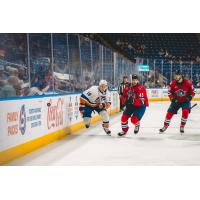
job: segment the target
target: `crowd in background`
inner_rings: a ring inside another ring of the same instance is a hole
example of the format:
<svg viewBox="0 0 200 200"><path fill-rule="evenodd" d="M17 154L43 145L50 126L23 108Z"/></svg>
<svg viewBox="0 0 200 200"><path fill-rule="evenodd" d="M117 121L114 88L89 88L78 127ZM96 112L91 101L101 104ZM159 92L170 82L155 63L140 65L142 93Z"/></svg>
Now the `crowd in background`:
<svg viewBox="0 0 200 200"><path fill-rule="evenodd" d="M116 89L123 74L128 75L137 72L137 64L149 64L151 67L150 71L142 73L138 72L141 83L145 85L148 88L166 88L171 80L170 72L166 71L162 74L160 70L156 70L161 67L156 62L155 71L153 67L153 63L146 63L143 59L138 63L134 63L118 54L116 54L114 67L114 52L110 49L99 44L90 39L94 36L93 34L81 36L77 34L53 34L53 51L51 44L51 34L30 34L30 38L27 38L27 34L0 34L0 97L2 98L20 96L25 96L42 95L56 93L66 93L81 92L89 87L93 85L97 85L100 79L105 79L108 81L110 89ZM115 45L126 47L143 54L146 50L146 45L139 44L133 45L125 41L117 40ZM196 71L193 72L192 80L195 87L200 87L200 79L199 66L196 66ZM159 54L163 56L169 56L169 52L165 49L161 49ZM29 45L29 52L28 49L27 42ZM192 77L186 77L190 79Z"/></svg>

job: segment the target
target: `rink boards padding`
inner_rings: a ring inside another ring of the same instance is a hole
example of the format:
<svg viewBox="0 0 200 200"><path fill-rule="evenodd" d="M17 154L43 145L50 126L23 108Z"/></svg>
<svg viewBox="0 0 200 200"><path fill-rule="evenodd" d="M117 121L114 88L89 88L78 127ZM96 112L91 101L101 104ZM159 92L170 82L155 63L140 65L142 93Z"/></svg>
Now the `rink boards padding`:
<svg viewBox="0 0 200 200"><path fill-rule="evenodd" d="M168 94L168 90L166 89L147 89L147 94L150 102L163 101L169 101ZM200 101L200 89L195 89L195 98L194 96L193 100L198 101Z"/></svg>
<svg viewBox="0 0 200 200"><path fill-rule="evenodd" d="M0 100L0 108L1 112L0 117L1 132L0 137L0 164L6 163L14 159L24 155L43 146L55 141L69 134L74 133L84 127L81 116L79 110L79 102L80 94L69 94L67 95L53 95L32 97L16 98L11 98L4 100ZM108 111L110 115L119 112L119 97L116 91L110 92L111 107ZM100 116L93 114L92 123L94 123L101 120Z"/></svg>
<svg viewBox="0 0 200 200"><path fill-rule="evenodd" d="M0 164L4 164L14 159L22 156L39 148L55 141L65 136L76 132L84 127L79 111L79 100L80 94L69 94L67 95L52 95L32 97L12 98L4 100L0 100L0 111L1 109L0 118L1 131L0 138ZM150 102L159 101L169 101L167 94L167 89L147 89L148 96ZM111 102L111 108L109 111L110 114L116 114L119 110L119 97L116 91L112 91L110 94ZM92 123L102 120L96 113L92 119ZM196 96L194 100L200 100L200 89L196 89Z"/></svg>

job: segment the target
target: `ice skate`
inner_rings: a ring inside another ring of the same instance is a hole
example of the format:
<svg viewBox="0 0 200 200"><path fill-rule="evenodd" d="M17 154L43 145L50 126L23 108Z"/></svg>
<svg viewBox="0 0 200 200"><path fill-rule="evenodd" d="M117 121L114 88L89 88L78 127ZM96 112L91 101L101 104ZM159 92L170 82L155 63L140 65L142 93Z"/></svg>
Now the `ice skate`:
<svg viewBox="0 0 200 200"><path fill-rule="evenodd" d="M88 128L90 127L90 124L85 124L85 127Z"/></svg>
<svg viewBox="0 0 200 200"><path fill-rule="evenodd" d="M134 130L134 134L137 134L139 131L140 125L136 125Z"/></svg>
<svg viewBox="0 0 200 200"><path fill-rule="evenodd" d="M118 136L122 136L126 135L127 132L121 131L123 132L119 132L118 135Z"/></svg>
<svg viewBox="0 0 200 200"><path fill-rule="evenodd" d="M180 130L181 136L184 132L184 126L182 126L181 125Z"/></svg>
<svg viewBox="0 0 200 200"><path fill-rule="evenodd" d="M167 130L168 126L164 126L163 128L159 129L159 133L161 134L165 132Z"/></svg>
<svg viewBox="0 0 200 200"><path fill-rule="evenodd" d="M103 128L107 135L111 135L111 131L107 128Z"/></svg>

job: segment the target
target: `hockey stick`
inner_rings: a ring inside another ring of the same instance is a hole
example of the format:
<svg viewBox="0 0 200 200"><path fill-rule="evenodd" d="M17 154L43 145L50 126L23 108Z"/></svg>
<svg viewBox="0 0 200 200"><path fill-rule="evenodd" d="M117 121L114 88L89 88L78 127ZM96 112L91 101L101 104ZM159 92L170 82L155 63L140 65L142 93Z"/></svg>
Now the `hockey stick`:
<svg viewBox="0 0 200 200"><path fill-rule="evenodd" d="M190 107L190 113L192 109L198 105L196 102L195 104Z"/></svg>
<svg viewBox="0 0 200 200"><path fill-rule="evenodd" d="M196 104L192 105L190 109L192 109L199 104L195 103Z"/></svg>

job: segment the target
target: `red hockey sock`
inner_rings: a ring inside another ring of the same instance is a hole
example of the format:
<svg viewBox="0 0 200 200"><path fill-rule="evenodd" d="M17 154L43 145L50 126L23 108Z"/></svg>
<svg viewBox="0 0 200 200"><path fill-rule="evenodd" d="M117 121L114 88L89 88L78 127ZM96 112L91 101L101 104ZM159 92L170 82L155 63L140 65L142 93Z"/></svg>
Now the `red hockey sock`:
<svg viewBox="0 0 200 200"><path fill-rule="evenodd" d="M140 125L140 120L138 119L139 118L133 115L131 118L131 122L135 125L137 126Z"/></svg>
<svg viewBox="0 0 200 200"><path fill-rule="evenodd" d="M123 114L121 118L121 125L122 129L124 132L128 132L129 127L128 126L128 121L129 117L127 115Z"/></svg>
<svg viewBox="0 0 200 200"><path fill-rule="evenodd" d="M189 114L189 109L183 109L182 112L181 125L182 126L184 127L187 121Z"/></svg>
<svg viewBox="0 0 200 200"><path fill-rule="evenodd" d="M166 117L164 123L165 128L167 126L169 126L171 119L172 118L174 114L170 112L167 112Z"/></svg>

